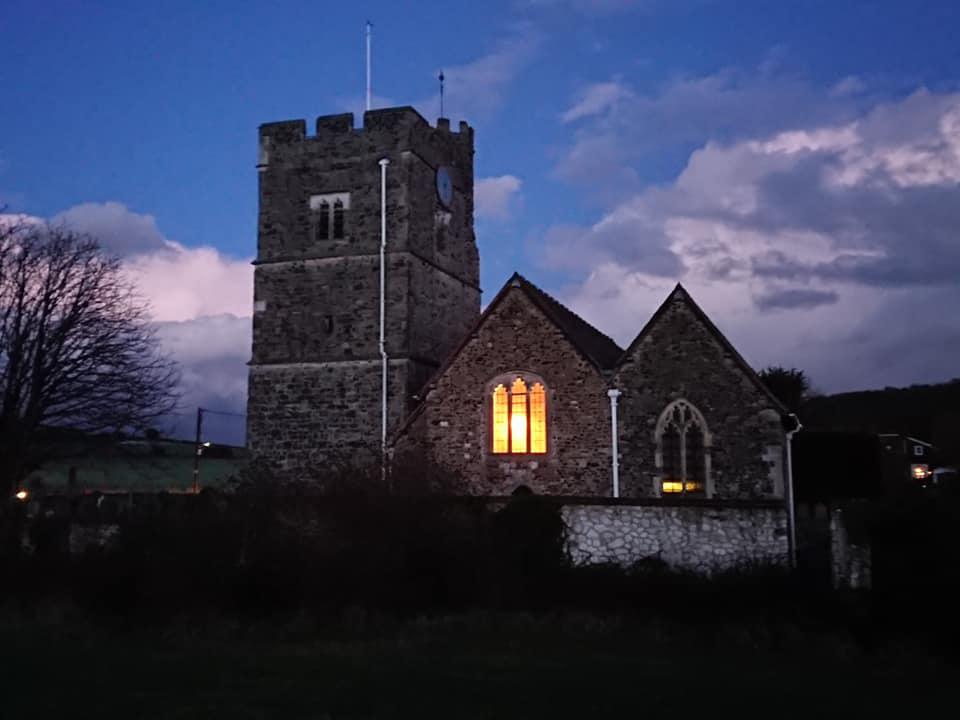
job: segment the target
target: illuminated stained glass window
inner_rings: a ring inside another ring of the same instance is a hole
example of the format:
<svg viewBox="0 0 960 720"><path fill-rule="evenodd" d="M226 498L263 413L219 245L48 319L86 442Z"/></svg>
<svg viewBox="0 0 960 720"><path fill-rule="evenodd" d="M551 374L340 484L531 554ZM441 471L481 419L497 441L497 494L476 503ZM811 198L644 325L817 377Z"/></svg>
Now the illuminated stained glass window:
<svg viewBox="0 0 960 720"><path fill-rule="evenodd" d="M509 453L509 415L508 394L504 385L500 384L495 387L493 394L493 453Z"/></svg>
<svg viewBox="0 0 960 720"><path fill-rule="evenodd" d="M527 407L528 400L525 383L521 378L517 378L511 386L510 410L511 450L515 453L527 453L528 420Z"/></svg>
<svg viewBox="0 0 960 720"><path fill-rule="evenodd" d="M514 377L507 387L503 382L495 386L492 393L492 452L496 454L543 454L547 452L547 422L546 391L543 383L537 382L530 387L522 377Z"/></svg>
<svg viewBox="0 0 960 720"><path fill-rule="evenodd" d="M540 383L534 383L530 393L530 432L531 444L530 449L532 453L546 453L546 402L544 386Z"/></svg>
<svg viewBox="0 0 960 720"><path fill-rule="evenodd" d="M699 411L683 399L670 404L658 420L656 436L660 474L660 491L665 494L704 494L707 482L708 452L706 438L707 434L705 422Z"/></svg>

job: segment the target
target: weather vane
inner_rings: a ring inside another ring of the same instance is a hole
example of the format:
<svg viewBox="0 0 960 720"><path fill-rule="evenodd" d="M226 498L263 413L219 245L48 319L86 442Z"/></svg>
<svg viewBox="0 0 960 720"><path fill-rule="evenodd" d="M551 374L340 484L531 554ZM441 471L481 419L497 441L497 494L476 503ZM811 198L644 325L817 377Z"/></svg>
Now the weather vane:
<svg viewBox="0 0 960 720"><path fill-rule="evenodd" d="M444 83L445 77L442 69L439 73L438 77L440 85L440 117L444 117Z"/></svg>

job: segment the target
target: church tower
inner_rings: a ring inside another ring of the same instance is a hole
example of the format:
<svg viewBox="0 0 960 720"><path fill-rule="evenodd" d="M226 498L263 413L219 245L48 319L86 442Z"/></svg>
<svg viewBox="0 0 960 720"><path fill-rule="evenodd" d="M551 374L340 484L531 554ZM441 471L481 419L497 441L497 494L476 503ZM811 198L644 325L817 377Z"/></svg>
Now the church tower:
<svg viewBox="0 0 960 720"><path fill-rule="evenodd" d="M366 111L362 130L353 128L353 114L318 117L315 136L307 136L305 120L269 123L260 126L258 250L254 278L253 354L250 362L247 437L252 459L287 479L308 479L337 463L377 459L380 450L382 361L380 347L381 160L386 159L385 350L388 357L388 433L397 427L416 404L415 395L474 325L480 310L479 261L473 227L473 130L463 121L455 132L444 118L434 128L411 107Z"/></svg>

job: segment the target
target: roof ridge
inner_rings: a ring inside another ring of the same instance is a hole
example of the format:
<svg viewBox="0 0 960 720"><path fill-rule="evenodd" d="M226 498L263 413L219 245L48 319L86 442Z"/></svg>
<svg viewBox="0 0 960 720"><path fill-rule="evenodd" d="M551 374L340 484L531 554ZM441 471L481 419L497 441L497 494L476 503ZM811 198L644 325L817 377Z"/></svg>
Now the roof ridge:
<svg viewBox="0 0 960 720"><path fill-rule="evenodd" d="M580 347L583 352L592 358L600 366L605 368L613 366L623 352L623 348L613 339L552 295L519 273L515 272L513 277L518 279L536 294L546 301L548 306L547 313L560 311L579 324L581 328L588 331L598 338L610 345L604 352L609 351L610 355L609 361L606 361L584 347ZM563 318L553 317L554 321L563 324ZM583 343L576 343L576 339L570 338L579 346Z"/></svg>

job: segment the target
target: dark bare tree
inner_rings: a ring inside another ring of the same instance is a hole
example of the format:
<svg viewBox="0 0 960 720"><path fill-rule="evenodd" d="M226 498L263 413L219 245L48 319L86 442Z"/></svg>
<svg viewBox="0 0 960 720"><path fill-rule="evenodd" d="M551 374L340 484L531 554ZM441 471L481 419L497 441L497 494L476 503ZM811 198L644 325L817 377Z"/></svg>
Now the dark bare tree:
<svg viewBox="0 0 960 720"><path fill-rule="evenodd" d="M144 431L176 406L178 377L175 364L161 352L150 322L148 306L122 271L119 259L104 253L94 239L61 227L35 223L10 224L0 225L0 490L5 498L33 467L42 461L49 450L45 439L51 428L70 428L90 433Z"/></svg>

